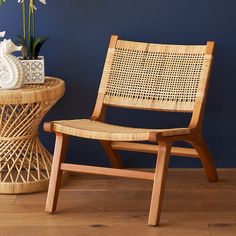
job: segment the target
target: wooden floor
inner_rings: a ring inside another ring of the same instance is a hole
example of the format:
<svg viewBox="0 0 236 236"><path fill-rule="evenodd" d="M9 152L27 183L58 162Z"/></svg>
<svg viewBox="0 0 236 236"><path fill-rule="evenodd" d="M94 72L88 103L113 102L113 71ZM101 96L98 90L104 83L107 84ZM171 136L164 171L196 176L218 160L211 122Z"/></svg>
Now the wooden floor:
<svg viewBox="0 0 236 236"><path fill-rule="evenodd" d="M215 183L208 183L202 170L170 169L168 176L160 227L148 227L147 222L152 186L151 182L143 180L136 180L77 174L73 174L67 183L62 189L60 194L57 213L53 215L48 214L44 212L44 208L46 197L46 193L31 194L25 195L0 195L0 236L55 236L71 236L88 236L92 235L105 236L172 236L170 235L179 236L236 236L236 170L219 170L219 182Z"/></svg>

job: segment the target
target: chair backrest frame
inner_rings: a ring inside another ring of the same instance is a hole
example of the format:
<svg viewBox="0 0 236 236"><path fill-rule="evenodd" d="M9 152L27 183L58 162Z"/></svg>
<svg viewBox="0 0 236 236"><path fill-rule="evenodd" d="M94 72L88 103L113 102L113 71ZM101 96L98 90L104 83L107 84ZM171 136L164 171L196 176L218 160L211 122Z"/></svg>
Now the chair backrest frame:
<svg viewBox="0 0 236 236"><path fill-rule="evenodd" d="M192 118L190 124L190 128L201 128L204 110L208 89L210 75L215 45L213 41L208 41L206 45L196 45L192 46L184 45L166 45L142 43L120 40L117 35L112 35L111 38L105 63L96 103L91 119L96 120L104 120L105 116L105 107L108 106L136 109L142 109L177 112L192 112ZM139 50L142 52L148 52L153 50L157 53L163 53L171 51L172 57L181 52L181 57L185 55L189 56L192 61L191 64L199 59L198 55L203 55L202 62L199 63L198 67L202 65L200 76L194 100L189 102L167 100L155 103L147 101L143 102L138 102L142 99L126 98L125 103L123 98L116 97L111 99L106 90L113 61L115 52L118 48L125 48ZM193 58L191 58L193 52L195 53ZM157 48L159 52L156 52Z"/></svg>

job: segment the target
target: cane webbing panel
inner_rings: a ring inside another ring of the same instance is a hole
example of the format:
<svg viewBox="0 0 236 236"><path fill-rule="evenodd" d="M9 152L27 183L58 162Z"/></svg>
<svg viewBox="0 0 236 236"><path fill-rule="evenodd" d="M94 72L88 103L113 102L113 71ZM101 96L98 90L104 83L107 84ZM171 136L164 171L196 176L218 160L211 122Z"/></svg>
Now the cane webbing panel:
<svg viewBox="0 0 236 236"><path fill-rule="evenodd" d="M130 107L148 109L157 109L187 111L192 111L195 102L199 92L201 80L206 80L209 68L210 55L205 55L206 46L184 46L137 43L119 40L115 49L109 49L100 89L100 91L105 93L104 103L109 105Z"/></svg>

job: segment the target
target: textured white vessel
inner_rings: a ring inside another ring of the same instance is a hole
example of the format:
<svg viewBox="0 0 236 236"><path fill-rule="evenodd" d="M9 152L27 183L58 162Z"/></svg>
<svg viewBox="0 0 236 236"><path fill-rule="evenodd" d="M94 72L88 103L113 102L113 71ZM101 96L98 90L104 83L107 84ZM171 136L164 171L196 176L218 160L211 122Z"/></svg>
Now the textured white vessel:
<svg viewBox="0 0 236 236"><path fill-rule="evenodd" d="M24 60L20 58L20 60L25 69L25 77L24 84L37 84L44 83L45 77L44 61L44 57L38 57L38 59Z"/></svg>
<svg viewBox="0 0 236 236"><path fill-rule="evenodd" d="M3 89L16 89L22 87L24 83L24 68L19 59L11 54L12 52L17 51L21 51L21 47L17 47L11 40L7 40L5 38L0 44L0 88ZM2 35L4 35L3 32Z"/></svg>

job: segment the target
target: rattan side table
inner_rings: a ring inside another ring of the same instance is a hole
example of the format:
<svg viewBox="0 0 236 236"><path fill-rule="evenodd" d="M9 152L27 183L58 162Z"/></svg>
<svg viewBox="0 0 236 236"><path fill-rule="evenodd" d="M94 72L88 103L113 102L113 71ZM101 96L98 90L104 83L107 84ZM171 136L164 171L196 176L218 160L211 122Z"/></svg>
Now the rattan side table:
<svg viewBox="0 0 236 236"><path fill-rule="evenodd" d="M0 90L0 193L9 194L14 194L34 192L45 190L47 189L51 170L52 156L41 143L38 136L38 126L45 115L59 99L63 96L65 89L65 85L63 81L57 78L46 77L45 83L41 84L27 85L20 89L14 90Z"/></svg>

